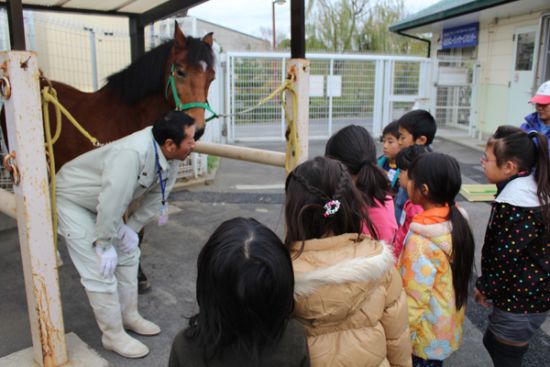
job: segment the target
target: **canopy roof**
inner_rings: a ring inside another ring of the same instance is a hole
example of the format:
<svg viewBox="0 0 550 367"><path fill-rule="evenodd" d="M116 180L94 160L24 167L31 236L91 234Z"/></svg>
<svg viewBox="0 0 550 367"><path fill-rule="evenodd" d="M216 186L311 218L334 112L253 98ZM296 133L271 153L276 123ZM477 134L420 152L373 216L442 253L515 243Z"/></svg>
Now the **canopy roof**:
<svg viewBox="0 0 550 367"><path fill-rule="evenodd" d="M127 16L136 19L138 25L144 26L157 20L168 17L178 12L183 11L207 1L208 0L21 0L23 9L30 9L46 11L75 12L86 14L111 15ZM7 6L7 0L0 0L0 6Z"/></svg>
<svg viewBox="0 0 550 367"><path fill-rule="evenodd" d="M389 27L390 31L398 33L406 32L410 34L417 34L441 31L444 28L498 18L503 18L536 12L541 10L548 9L548 0L442 0L420 11L405 18Z"/></svg>

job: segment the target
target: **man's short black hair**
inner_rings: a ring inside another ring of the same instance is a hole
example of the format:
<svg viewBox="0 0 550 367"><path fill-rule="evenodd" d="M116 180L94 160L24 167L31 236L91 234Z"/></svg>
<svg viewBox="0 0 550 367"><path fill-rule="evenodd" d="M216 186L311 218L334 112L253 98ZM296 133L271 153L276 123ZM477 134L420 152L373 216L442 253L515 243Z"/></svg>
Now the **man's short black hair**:
<svg viewBox="0 0 550 367"><path fill-rule="evenodd" d="M383 129L382 138L387 135L389 134L393 136L397 139L398 139L400 135L399 132L399 125L397 120L395 120L391 122Z"/></svg>
<svg viewBox="0 0 550 367"><path fill-rule="evenodd" d="M426 136L426 145L430 145L432 142L435 136L437 128L435 119L428 111L424 110L414 110L406 113L398 119L398 123L399 127L404 129L412 135L414 140L418 139L422 136Z"/></svg>
<svg viewBox="0 0 550 367"><path fill-rule="evenodd" d="M166 115L155 121L152 130L153 135L157 143L161 146L168 139L173 140L176 145L179 146L181 142L186 138L184 130L185 128L194 124L195 123L193 118L182 111L170 110Z"/></svg>

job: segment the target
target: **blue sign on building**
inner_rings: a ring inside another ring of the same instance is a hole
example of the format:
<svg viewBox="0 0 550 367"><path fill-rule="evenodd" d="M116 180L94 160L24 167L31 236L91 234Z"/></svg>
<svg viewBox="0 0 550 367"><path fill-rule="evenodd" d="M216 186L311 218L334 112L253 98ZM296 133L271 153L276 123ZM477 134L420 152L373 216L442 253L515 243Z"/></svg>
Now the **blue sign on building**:
<svg viewBox="0 0 550 367"><path fill-rule="evenodd" d="M461 48L475 46L478 44L479 23L473 23L469 24L456 27L444 29L442 36L442 49Z"/></svg>

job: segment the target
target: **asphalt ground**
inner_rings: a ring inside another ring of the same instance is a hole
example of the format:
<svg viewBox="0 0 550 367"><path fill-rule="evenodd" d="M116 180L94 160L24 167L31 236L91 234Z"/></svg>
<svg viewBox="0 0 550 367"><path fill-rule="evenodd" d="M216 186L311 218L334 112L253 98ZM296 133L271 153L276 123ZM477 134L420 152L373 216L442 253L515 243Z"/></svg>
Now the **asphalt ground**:
<svg viewBox="0 0 550 367"><path fill-rule="evenodd" d="M215 178L205 184L194 186L172 194L171 198L172 212L168 225L162 228L153 223L147 226L142 252L143 265L153 286L151 293L139 296L141 314L161 325L162 333L155 337L135 336L150 347L151 353L143 359L129 360L101 348L100 334L77 273L68 256L65 246L61 243L60 248L65 264L59 272L63 310L66 332L74 332L113 366L152 367L167 365L171 343L177 332L186 326L188 317L192 316L197 310L195 299L196 259L200 249L214 229L223 221L237 216L254 217L271 228L282 237L284 230L284 222L282 213L284 174L283 168L273 167L227 159L221 159ZM16 229L0 223L0 235L0 275L3 283L0 289L0 358L32 345L28 318L20 253ZM492 366L481 341L487 322L488 311L471 300L468 303L462 347L446 361L445 366ZM464 183L485 183L479 164L480 151L437 139L434 144L435 150L451 154L461 163ZM533 337L530 348L524 359L524 367L550 366L550 322L548 318L542 328ZM480 269L479 264L481 245L491 206L486 203L469 203L459 198L458 203L468 211L476 243L476 273ZM310 145L310 157L324 153L324 142L312 141ZM284 145L263 143L249 146L284 151Z"/></svg>

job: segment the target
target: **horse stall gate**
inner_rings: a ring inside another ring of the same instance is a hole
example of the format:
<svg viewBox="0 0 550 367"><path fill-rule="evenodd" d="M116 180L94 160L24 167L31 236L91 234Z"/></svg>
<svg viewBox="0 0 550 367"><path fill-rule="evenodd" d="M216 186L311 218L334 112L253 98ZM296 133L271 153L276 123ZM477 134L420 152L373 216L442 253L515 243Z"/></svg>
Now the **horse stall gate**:
<svg viewBox="0 0 550 367"><path fill-rule="evenodd" d="M384 126L423 101L429 101L430 92L431 60L419 57L356 55L308 54L307 57L310 62L310 84L309 129L310 139L325 139L344 126L351 124L357 124L365 127L376 137L380 135ZM247 141L283 141L286 129L284 114L279 95L250 112L239 114L239 112L254 106L263 98L267 96L283 82L286 69L285 61L290 56L285 53L265 53L231 52L224 55L223 68L225 72L225 113L230 114L226 121L225 130L228 142Z"/></svg>
<svg viewBox="0 0 550 367"><path fill-rule="evenodd" d="M70 14L65 16L56 15L55 17L43 12L24 10L26 44L28 49L37 52L40 69L48 79L60 81L86 92L92 92L102 87L109 75L124 68L131 63L130 42L127 24L127 20L122 20L123 27L113 23L104 23L105 16L101 20L102 28L98 27L98 21L82 15L77 22ZM207 174L207 155L193 153L179 165L178 183ZM7 14L3 7L0 11L0 51L10 49ZM209 122L210 126L200 140L218 142L220 133L216 130L218 122ZM11 179L0 164L0 188L11 190ZM150 34L145 47L152 48L167 38ZM213 96L210 102L216 111L220 111L219 102L220 98ZM7 148L0 131L0 152L6 152ZM213 81L211 88L211 95L217 94L219 82ZM0 100L0 110L3 105ZM90 23L85 23L88 18Z"/></svg>

